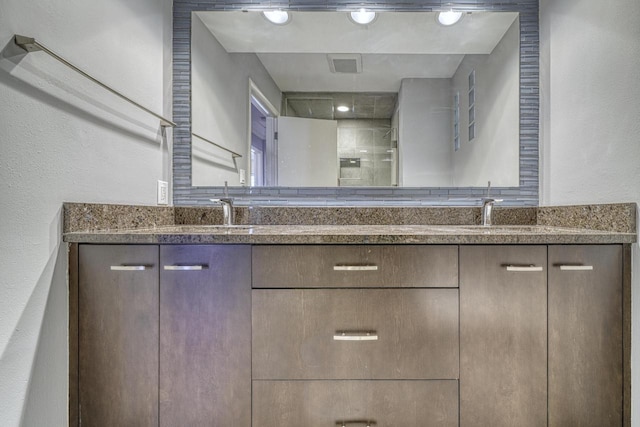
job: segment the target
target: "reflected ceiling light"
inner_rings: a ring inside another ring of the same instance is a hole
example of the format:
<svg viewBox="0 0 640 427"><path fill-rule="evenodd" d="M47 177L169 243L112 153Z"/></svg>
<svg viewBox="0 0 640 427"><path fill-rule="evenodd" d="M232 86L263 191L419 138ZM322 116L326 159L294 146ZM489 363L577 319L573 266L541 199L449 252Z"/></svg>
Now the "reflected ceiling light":
<svg viewBox="0 0 640 427"><path fill-rule="evenodd" d="M290 22L291 18L287 11L279 10L270 10L268 11L263 11L263 16L269 21L274 24L279 25L284 25Z"/></svg>
<svg viewBox="0 0 640 427"><path fill-rule="evenodd" d="M455 24L461 20L463 13L461 12L450 10L451 11L438 12L436 16L437 22L444 26L450 26Z"/></svg>
<svg viewBox="0 0 640 427"><path fill-rule="evenodd" d="M372 23L376 19L377 15L376 12L368 11L362 8L357 11L349 13L349 19L356 24L365 25Z"/></svg>
<svg viewBox="0 0 640 427"><path fill-rule="evenodd" d="M337 110L340 112L347 112L351 109L347 106L341 105L337 107Z"/></svg>

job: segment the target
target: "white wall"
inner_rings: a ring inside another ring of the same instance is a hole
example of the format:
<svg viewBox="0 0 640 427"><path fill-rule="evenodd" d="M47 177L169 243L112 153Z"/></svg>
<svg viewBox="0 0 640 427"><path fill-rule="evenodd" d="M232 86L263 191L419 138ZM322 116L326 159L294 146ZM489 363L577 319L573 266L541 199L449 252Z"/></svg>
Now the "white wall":
<svg viewBox="0 0 640 427"><path fill-rule="evenodd" d="M484 187L490 179L493 186L519 186L519 21L517 18L490 55L466 55L452 79L452 92L460 93L460 149L455 152L451 142L452 170L453 186L469 186ZM469 116L468 77L472 69L476 69L475 102L475 139L470 143L468 130Z"/></svg>
<svg viewBox="0 0 640 427"><path fill-rule="evenodd" d="M192 186L220 186L226 181L231 185L236 186L240 185L238 169L246 169L249 177L248 163L249 86L250 78L275 108L280 108L281 93L256 55L252 53L228 53L206 27L197 14L192 14L192 131L244 156L236 160L237 168L232 159L230 154L196 138L193 139L192 152Z"/></svg>
<svg viewBox="0 0 640 427"><path fill-rule="evenodd" d="M161 134L158 120L134 108L59 64L42 52L12 57L7 47L14 33L34 37L51 49L152 110L170 116L171 42L171 0L141 0L134 1L114 0L34 2L18 0L3 0L0 4L0 48L4 47L0 63L0 267L0 426L62 426L67 424L68 367L67 272L66 245L61 242L61 206L64 201L155 204L157 179L170 180L170 153L167 146L172 131L165 138Z"/></svg>
<svg viewBox="0 0 640 427"><path fill-rule="evenodd" d="M408 187L441 186L451 186L451 152L450 148L451 140L451 79L402 79L399 95L399 139L400 169L400 186Z"/></svg>
<svg viewBox="0 0 640 427"><path fill-rule="evenodd" d="M636 0L619 0L614 3L595 0L542 0L540 5L541 39L541 204L546 205L622 202L640 202L640 2ZM632 425L638 425L640 416L640 251L637 243L633 246L632 299Z"/></svg>

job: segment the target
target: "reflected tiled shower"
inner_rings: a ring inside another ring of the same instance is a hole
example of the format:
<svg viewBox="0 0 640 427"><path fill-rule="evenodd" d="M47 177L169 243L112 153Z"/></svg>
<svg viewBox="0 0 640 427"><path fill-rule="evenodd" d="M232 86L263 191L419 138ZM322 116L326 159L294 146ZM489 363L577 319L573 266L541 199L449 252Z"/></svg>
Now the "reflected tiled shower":
<svg viewBox="0 0 640 427"><path fill-rule="evenodd" d="M378 119L374 120L338 120L338 155L340 159L340 167L339 186L389 186L396 185L397 163L397 142L392 141L391 121L387 119Z"/></svg>

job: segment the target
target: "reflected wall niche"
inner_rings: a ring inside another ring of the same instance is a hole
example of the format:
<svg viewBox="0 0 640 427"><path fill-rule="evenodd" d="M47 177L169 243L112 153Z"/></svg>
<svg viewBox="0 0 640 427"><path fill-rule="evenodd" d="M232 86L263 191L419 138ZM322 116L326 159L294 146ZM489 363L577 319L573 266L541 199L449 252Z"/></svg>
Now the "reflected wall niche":
<svg viewBox="0 0 640 427"><path fill-rule="evenodd" d="M364 1L357 4L381 12L434 12L452 8L463 11L518 12L520 33L519 120L519 185L512 187L492 187L490 196L503 198L506 206L534 206L538 204L538 194L539 52L538 0L521 0L517 1L480 1L472 3L461 1L444 2L433 1L410 2L399 4ZM246 10L252 11L281 8L297 11L347 11L351 7L349 3L341 1L292 1L286 2L194 1L174 0L173 79L173 118L178 126L174 129L173 158L173 199L175 205L211 205L210 199L222 195L223 187L203 187L193 186L192 175L192 132L196 132L192 127L191 25L193 12L206 11ZM401 206L406 205L469 206L478 205L487 192L486 186L470 187L280 187L251 187L231 186L228 194L236 199L238 205L394 205Z"/></svg>

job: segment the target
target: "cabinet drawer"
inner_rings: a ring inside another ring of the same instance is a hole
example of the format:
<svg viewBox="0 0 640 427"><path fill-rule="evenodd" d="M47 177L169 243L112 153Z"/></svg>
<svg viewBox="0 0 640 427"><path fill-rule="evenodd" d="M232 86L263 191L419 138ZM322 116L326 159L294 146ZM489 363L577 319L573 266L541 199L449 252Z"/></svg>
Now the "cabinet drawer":
<svg viewBox="0 0 640 427"><path fill-rule="evenodd" d="M337 426L356 427L364 427L368 425L375 427L399 426L406 427L453 427L458 425L458 382L454 380L443 381L253 381L253 425L261 427L269 426L288 427L333 427Z"/></svg>
<svg viewBox="0 0 640 427"><path fill-rule="evenodd" d="M368 289L254 290L252 297L252 362L254 379L457 379L459 366L458 325L458 289Z"/></svg>
<svg viewBox="0 0 640 427"><path fill-rule="evenodd" d="M371 287L458 287L458 246L396 245L268 245L253 247L253 288L260 288Z"/></svg>

